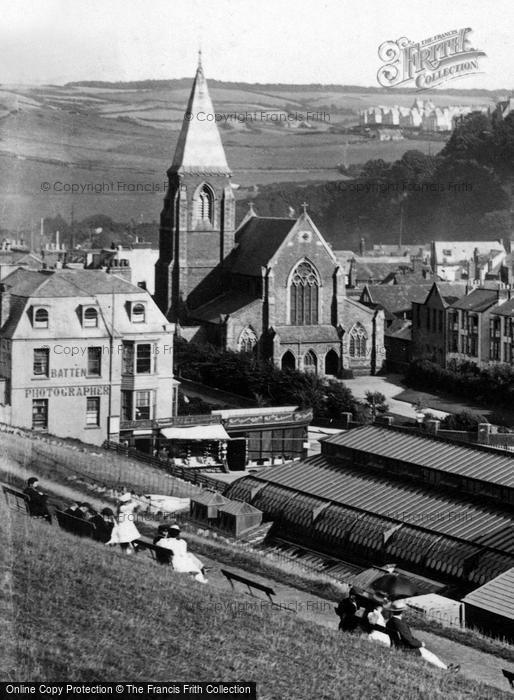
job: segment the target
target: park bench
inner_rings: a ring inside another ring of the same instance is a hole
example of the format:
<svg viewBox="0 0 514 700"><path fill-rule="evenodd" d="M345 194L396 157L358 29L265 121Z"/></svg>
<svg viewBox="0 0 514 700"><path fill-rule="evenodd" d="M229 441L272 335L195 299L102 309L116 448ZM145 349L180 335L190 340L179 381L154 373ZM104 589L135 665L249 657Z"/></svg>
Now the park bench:
<svg viewBox="0 0 514 700"><path fill-rule="evenodd" d="M507 669L502 669L502 672L504 676L508 681L511 687L514 688L514 672L506 670Z"/></svg>
<svg viewBox="0 0 514 700"><path fill-rule="evenodd" d="M12 510L16 510L30 515L29 502L29 497L22 492L2 484L3 491L8 507Z"/></svg>
<svg viewBox="0 0 514 700"><path fill-rule="evenodd" d="M272 596L276 595L273 589L270 587L251 580L247 578L221 568L221 573L226 577L230 584L233 591L237 591L234 585L234 581L246 585L250 594L254 597L253 590L257 590L263 592L268 598L272 605L279 607L278 604L273 601Z"/></svg>
<svg viewBox="0 0 514 700"><path fill-rule="evenodd" d="M157 545L148 537L142 536L133 543L136 553L143 551L148 551L151 557L157 562L164 565L170 565L172 560L173 552Z"/></svg>
<svg viewBox="0 0 514 700"><path fill-rule="evenodd" d="M84 519L78 518L63 511L56 510L55 513L59 526L66 531L81 537L87 537L95 539L95 528L94 524Z"/></svg>

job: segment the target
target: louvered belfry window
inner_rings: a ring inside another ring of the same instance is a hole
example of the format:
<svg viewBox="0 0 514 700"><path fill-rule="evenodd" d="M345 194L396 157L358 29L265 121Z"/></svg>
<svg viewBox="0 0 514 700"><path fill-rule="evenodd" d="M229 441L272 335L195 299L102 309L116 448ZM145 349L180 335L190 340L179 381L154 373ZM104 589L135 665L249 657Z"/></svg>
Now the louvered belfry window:
<svg viewBox="0 0 514 700"><path fill-rule="evenodd" d="M319 301L319 277L314 267L307 261L302 261L296 268L293 274L290 285L290 323L293 325L314 325L318 323L319 311L318 313Z"/></svg>
<svg viewBox="0 0 514 700"><path fill-rule="evenodd" d="M214 206L214 196L210 187L206 185L203 185L198 195L198 198L196 202L196 219L198 223L206 223L213 224Z"/></svg>

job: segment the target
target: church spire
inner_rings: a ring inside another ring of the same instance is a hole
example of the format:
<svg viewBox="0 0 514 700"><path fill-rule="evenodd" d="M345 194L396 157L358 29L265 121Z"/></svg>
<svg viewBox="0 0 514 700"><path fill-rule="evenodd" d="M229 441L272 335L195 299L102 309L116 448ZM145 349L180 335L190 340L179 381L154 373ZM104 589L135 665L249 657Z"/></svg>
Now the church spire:
<svg viewBox="0 0 514 700"><path fill-rule="evenodd" d="M214 108L209 94L206 80L203 72L201 50L198 57L198 65L192 88L170 171L173 172L195 174L212 174L231 175L216 122Z"/></svg>

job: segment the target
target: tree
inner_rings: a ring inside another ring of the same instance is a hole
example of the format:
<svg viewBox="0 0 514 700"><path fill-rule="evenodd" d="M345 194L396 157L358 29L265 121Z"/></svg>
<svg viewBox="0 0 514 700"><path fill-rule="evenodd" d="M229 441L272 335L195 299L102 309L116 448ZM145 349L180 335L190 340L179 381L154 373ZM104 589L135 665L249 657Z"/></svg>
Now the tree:
<svg viewBox="0 0 514 700"><path fill-rule="evenodd" d="M463 431L476 432L480 423L488 423L487 419L482 415L473 413L472 411L464 410L455 414L450 414L444 418L441 425L446 429Z"/></svg>
<svg viewBox="0 0 514 700"><path fill-rule="evenodd" d="M386 397L383 393L375 391L376 392L367 391L365 394L365 402L367 405L371 414L373 421L377 413L384 413L388 411L389 407L386 401Z"/></svg>

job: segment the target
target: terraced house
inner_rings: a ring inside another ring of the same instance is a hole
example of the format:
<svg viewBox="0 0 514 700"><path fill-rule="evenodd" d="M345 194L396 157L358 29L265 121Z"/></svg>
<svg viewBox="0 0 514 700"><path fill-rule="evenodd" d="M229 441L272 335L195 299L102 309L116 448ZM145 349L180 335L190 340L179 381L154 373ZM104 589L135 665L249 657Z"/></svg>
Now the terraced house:
<svg viewBox="0 0 514 700"><path fill-rule="evenodd" d="M160 256L156 268L155 298L162 312L170 319L179 323L182 335L188 339L210 342L227 349L252 351L284 368L294 368L322 374L337 375L344 370L367 374L380 370L385 358L383 335L383 311L369 308L346 296L344 263L337 258L304 206L298 217L259 217L252 208L237 227L235 217L235 201L229 168L216 122L205 115L215 115L202 68L199 64L171 167L168 171L169 187L161 217Z"/></svg>
<svg viewBox="0 0 514 700"><path fill-rule="evenodd" d="M27 271L19 269L4 279L0 288L0 420L13 426L47 432L60 437L70 437L94 444L101 444L106 439L129 439L144 450L152 434L151 425L159 418L169 418L175 414L177 384L173 379L173 327L161 313L147 292L117 276L94 270Z"/></svg>

